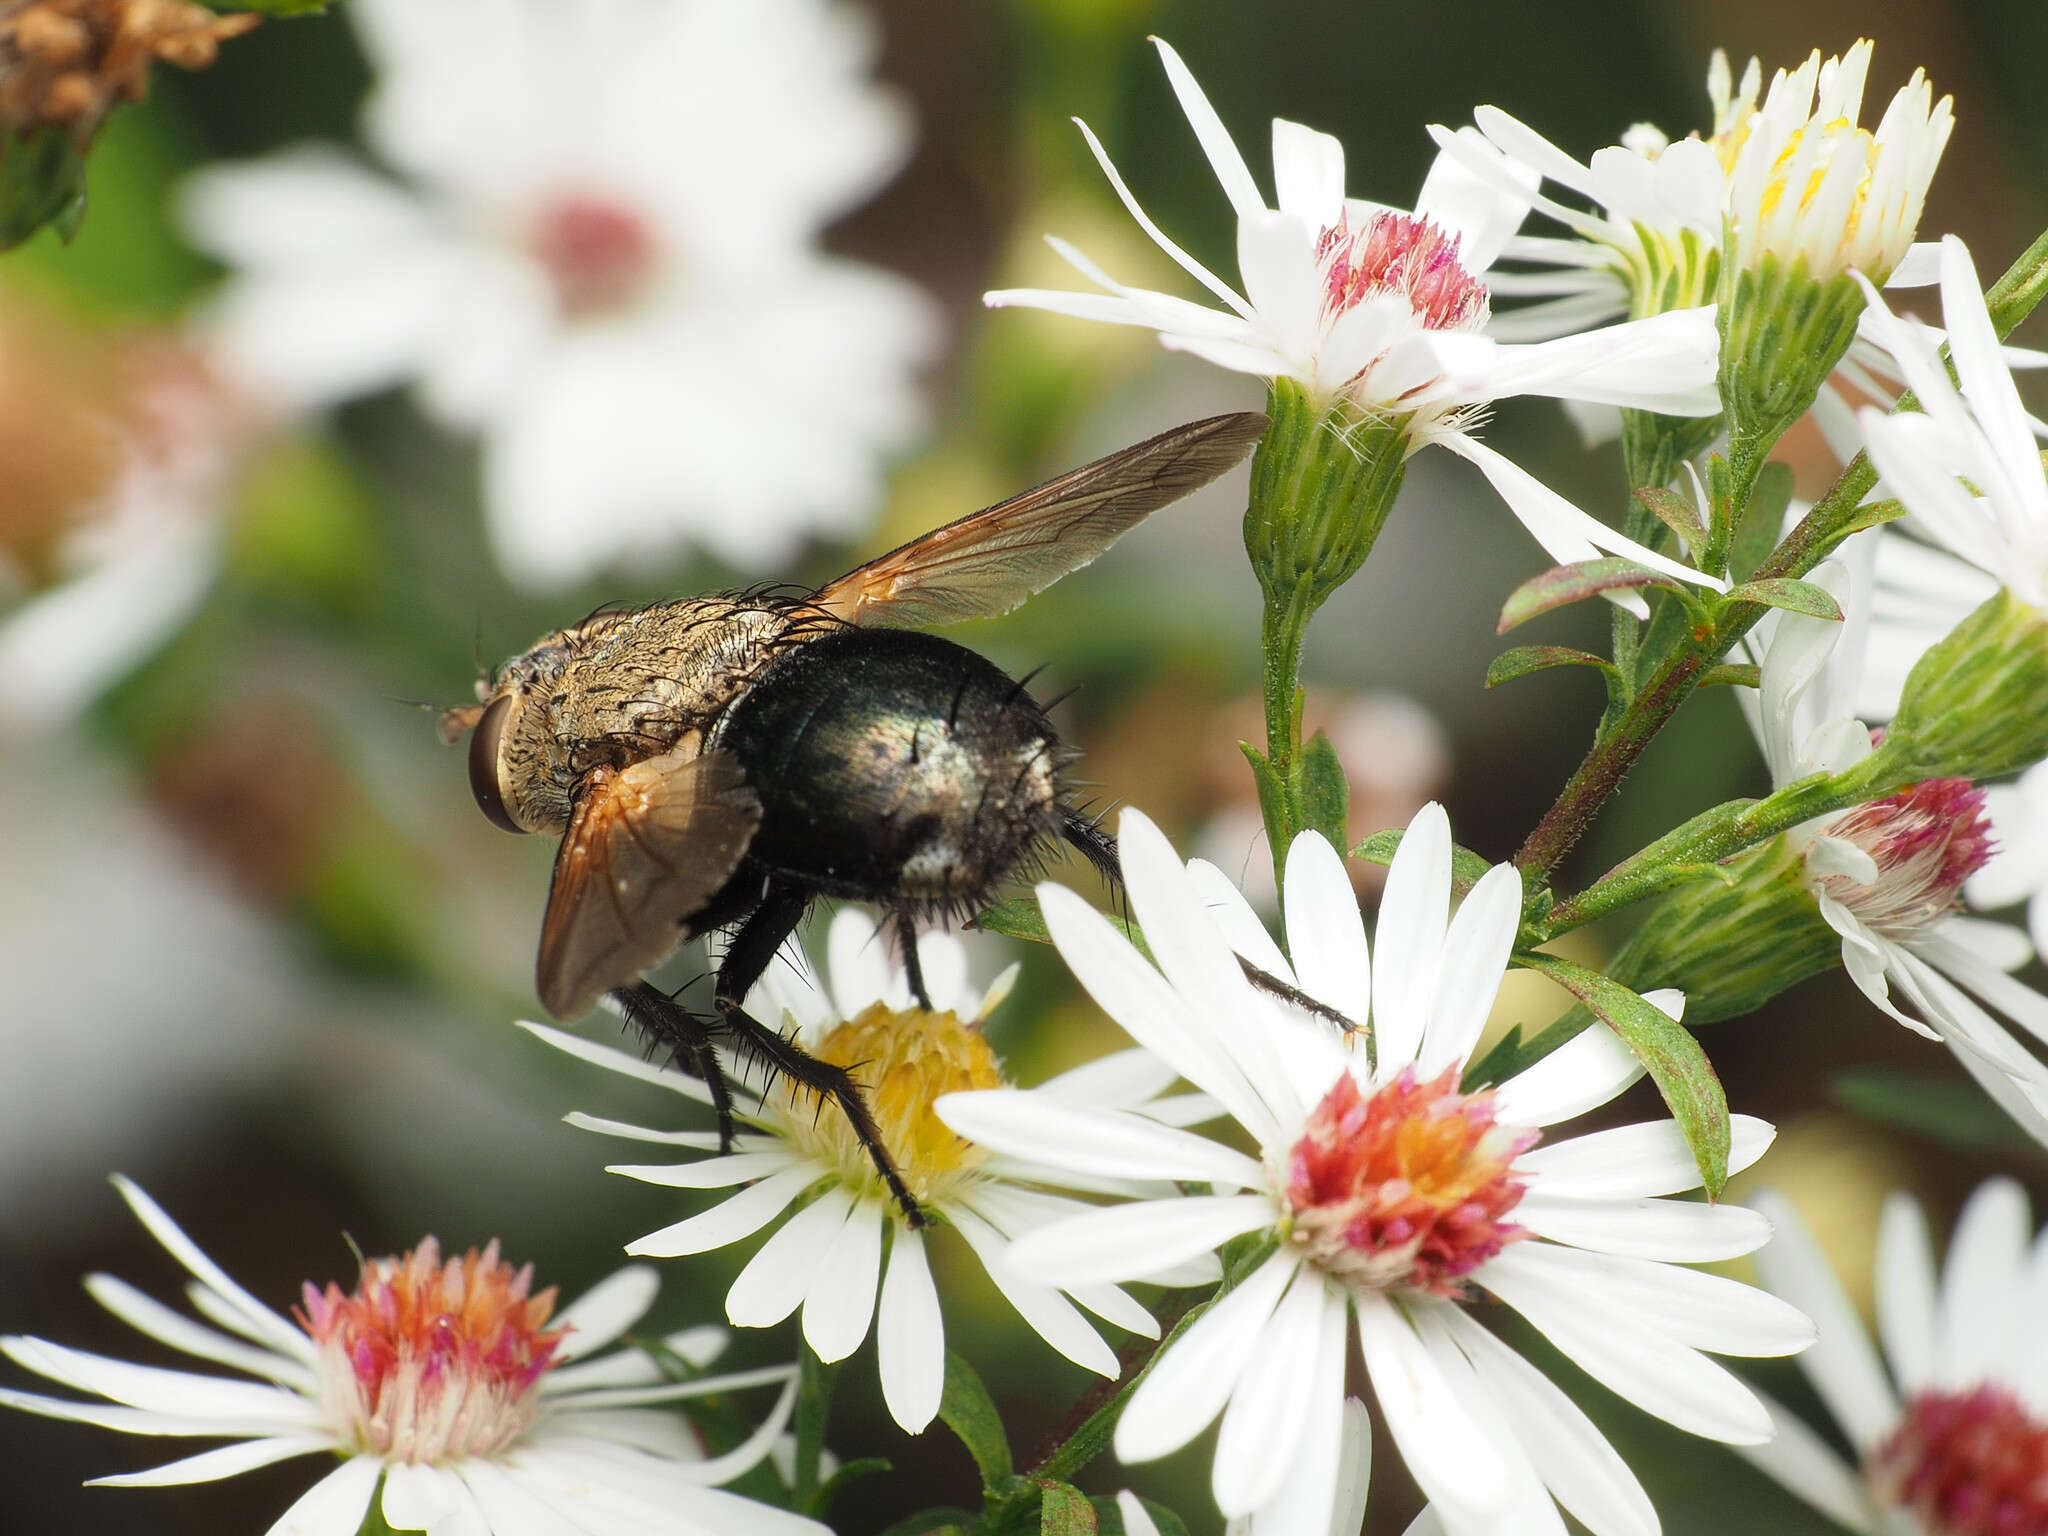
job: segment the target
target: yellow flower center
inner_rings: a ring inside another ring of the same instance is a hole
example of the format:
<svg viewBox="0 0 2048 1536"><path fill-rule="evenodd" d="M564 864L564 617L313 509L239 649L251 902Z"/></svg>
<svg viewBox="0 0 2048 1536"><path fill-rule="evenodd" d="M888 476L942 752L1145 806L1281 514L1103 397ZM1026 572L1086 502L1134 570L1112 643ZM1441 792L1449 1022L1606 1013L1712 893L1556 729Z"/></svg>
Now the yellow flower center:
<svg viewBox="0 0 2048 1536"><path fill-rule="evenodd" d="M812 1051L818 1059L848 1069L862 1088L884 1144L911 1193L921 1206L940 1201L970 1179L989 1154L948 1128L932 1111L933 1101L946 1093L1003 1087L995 1056L975 1023L962 1021L953 1011L896 1010L878 1001L853 1019L836 1025ZM888 1199L872 1160L844 1117L809 1090L793 1084L785 1090L790 1140L801 1152L836 1170L843 1186L857 1193Z"/></svg>

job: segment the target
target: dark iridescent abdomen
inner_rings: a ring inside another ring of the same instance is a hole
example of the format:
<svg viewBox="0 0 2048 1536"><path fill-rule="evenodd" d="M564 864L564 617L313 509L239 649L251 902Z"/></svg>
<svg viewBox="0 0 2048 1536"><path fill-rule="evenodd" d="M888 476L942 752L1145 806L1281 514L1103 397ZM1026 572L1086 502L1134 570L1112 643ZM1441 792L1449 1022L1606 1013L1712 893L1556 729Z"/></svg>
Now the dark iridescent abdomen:
<svg viewBox="0 0 2048 1536"><path fill-rule="evenodd" d="M748 853L749 862L831 896L903 900L929 911L963 915L985 904L992 889L1042 842L1059 834L1057 739L1043 713L1017 683L971 650L920 632L849 628L794 647L774 659L720 721L711 744L734 752L763 807L763 819Z"/></svg>

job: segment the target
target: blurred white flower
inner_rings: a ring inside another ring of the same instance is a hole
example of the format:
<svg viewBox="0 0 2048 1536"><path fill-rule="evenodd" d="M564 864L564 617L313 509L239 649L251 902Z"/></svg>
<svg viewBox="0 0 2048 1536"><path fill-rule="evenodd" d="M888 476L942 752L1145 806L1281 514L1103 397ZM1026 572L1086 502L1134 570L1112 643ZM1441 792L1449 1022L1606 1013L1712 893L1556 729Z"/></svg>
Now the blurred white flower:
<svg viewBox="0 0 2048 1536"><path fill-rule="evenodd" d="M2048 1066L2024 1047L1977 999L2048 1040L2048 998L2009 975L2034 955L2024 936L2005 924L1967 917L1960 910L1962 894L1991 858L1994 835L1984 791L1966 779L1937 777L1862 806L1805 823L1788 834L1822 917L1842 938L1842 963L1858 989L1887 1015L1923 1036L1942 1040L1977 1081L2032 1135L2048 1144ZM1869 598L1859 572L1839 560L1817 566L1806 579L1834 593L1845 617L1840 622L1788 612L1773 613L1745 642L1762 663L1759 688L1740 696L1777 788L1818 773L1843 773L1873 752L1871 730L1853 711L1861 686ZM1920 1017L1903 1012L1893 988Z"/></svg>
<svg viewBox="0 0 2048 1536"><path fill-rule="evenodd" d="M355 1536L381 1480L383 1519L393 1528L436 1536L515 1536L570 1527L593 1536L693 1536L709 1529L738 1536L826 1536L815 1522L715 1489L768 1456L795 1403L793 1366L673 1382L639 1350L588 1358L631 1328L653 1301L658 1282L646 1266L618 1271L552 1320L554 1291L531 1295L531 1266L515 1269L491 1246L443 1263L434 1238L401 1257L365 1260L354 1292L307 1283L290 1322L234 1282L137 1186L117 1176L115 1184L142 1223L193 1277L186 1292L202 1324L107 1274L88 1277L87 1290L112 1313L153 1340L255 1380L143 1366L20 1335L0 1339L0 1350L21 1367L112 1405L0 1389L0 1405L134 1435L224 1439L231 1443L148 1470L92 1480L106 1486L164 1486L213 1481L312 1453L342 1457L272 1528L296 1536ZM771 1417L735 1450L708 1460L694 1431L655 1404L775 1382L785 1387ZM698 1330L667 1342L693 1364L705 1364L723 1344L716 1330Z"/></svg>
<svg viewBox="0 0 2048 1536"><path fill-rule="evenodd" d="M958 1232L1024 1320L1063 1356L1106 1377L1118 1373L1116 1356L1067 1297L1126 1331L1157 1337L1156 1320L1122 1290L1107 1284L1042 1285L1019 1277L1007 1262L1012 1239L1085 1206L1026 1186L1044 1175L1031 1160L990 1156L949 1130L931 1111L932 1100L952 1090L1000 1085L1000 1067L979 1026L1009 988L1014 970L980 994L969 984L966 949L949 934L928 933L919 940L919 963L935 1013L923 1012L865 910L838 912L828 933L829 988L810 981L798 950L772 966L746 1001L753 1017L775 1022L812 1056L853 1070L896 1168L919 1206ZM801 1307L805 1339L821 1361L836 1362L860 1347L873 1320L884 1401L903 1428L920 1433L937 1413L944 1378L945 1330L926 1254L927 1229L911 1226L842 1113L805 1089L773 1082L753 1059L725 1062L734 1079L736 1115L748 1125L730 1152L683 1164L613 1166L610 1172L683 1189L741 1189L722 1203L628 1244L628 1253L661 1258L706 1252L747 1239L795 1205L800 1208L756 1253L727 1294L727 1317L738 1326L773 1327ZM1199 1094L1157 1098L1177 1074L1140 1050L1069 1072L1040 1091L1076 1104L1096 1104L1178 1122L1216 1112ZM523 1027L573 1055L708 1104L701 1080L531 1022ZM717 1133L652 1130L578 1114L569 1123L631 1139L717 1152ZM1163 1277L1187 1285L1216 1277L1214 1263L1200 1263Z"/></svg>
<svg viewBox="0 0 2048 1536"><path fill-rule="evenodd" d="M1819 1247L1788 1200L1766 1192L1754 1202L1776 1227L1776 1239L1756 1260L1765 1284L1820 1322L1820 1338L1799 1366L1851 1448L1850 1461L1796 1415L1766 1398L1777 1433L1768 1444L1741 1448L1742 1454L1824 1515L1865 1536L1999 1536L2048 1529L2048 1339L2040 1328L2045 1247L2030 1234L2026 1196L2016 1182L2000 1178L1979 1186L1959 1215L1943 1273L1937 1274L1925 1217L1912 1198L1895 1192L1886 1202L1877 1233L1876 1308L1882 1358Z"/></svg>
<svg viewBox="0 0 2048 1536"><path fill-rule="evenodd" d="M127 348L128 400L103 424L116 458L111 484L77 509L58 548L54 582L0 612L0 724L47 731L75 720L103 691L152 654L198 608L218 575L223 515L259 422L250 402L214 368L196 344L150 337Z"/></svg>
<svg viewBox="0 0 2048 1536"><path fill-rule="evenodd" d="M364 127L373 149L411 180L398 185L331 149L301 148L253 165L206 170L189 185L184 208L195 239L237 268L213 312L222 343L245 369L296 405L319 406L412 379L436 420L482 434L489 533L507 575L530 589L555 588L697 544L745 568L772 568L807 534L850 535L879 499L883 456L915 432L923 415L914 375L938 345L935 311L921 289L884 271L819 252L819 231L879 189L903 162L912 133L901 101L866 78L874 43L865 14L826 0L367 0L349 7L379 75Z"/></svg>
<svg viewBox="0 0 2048 1536"><path fill-rule="evenodd" d="M1236 214L1242 295L1171 240L1141 209L1092 132L1080 125L1103 170L1134 219L1159 248L1226 306L1222 311L1117 281L1079 251L1055 237L1051 245L1102 293L1034 289L1000 290L985 296L990 306L1026 305L1084 319L1156 329L1164 344L1236 372L1299 381L1318 405L1342 404L1356 419L1400 425L1406 454L1437 442L1477 466L1538 543L1559 563L1618 553L1688 582L1718 583L1622 536L1571 504L1470 434L1492 401L1518 395L1542 395L1699 417L1719 412L1713 374L1718 345L1710 310L1683 311L1534 345L1507 345L1486 337L1490 267L1529 208L1527 190L1481 180L1449 153L1438 157L1412 213L1345 196L1345 156L1339 140L1296 123L1274 119L1273 154L1277 209L1269 206L1235 144L1178 54L1155 39L1184 113Z"/></svg>
<svg viewBox="0 0 2048 1536"><path fill-rule="evenodd" d="M1314 832L1294 841L1286 869L1286 954L1219 870L1181 860L1144 816L1125 810L1118 840L1132 910L1157 967L1075 893L1047 883L1037 890L1049 932L1080 982L1123 1029L1225 1107L1253 1149L1029 1090L950 1094L937 1108L948 1124L985 1145L1085 1179L1111 1170L1215 1190L1100 1207L1021 1236L1011 1255L1015 1271L1049 1285L1123 1281L1249 1235L1266 1240L1270 1253L1158 1356L1117 1422L1115 1449L1128 1462L1177 1451L1221 1414L1211 1481L1219 1507L1259 1536L1323 1533L1359 1468L1346 1450L1344 1386L1353 1331L1388 1428L1409 1469L1451 1532L1563 1531L1559 1504L1601 1536L1653 1536L1658 1517L1631 1471L1567 1395L1475 1318L1474 1291L1514 1308L1587 1373L1642 1408L1692 1432L1737 1443L1768 1437L1768 1417L1743 1384L1701 1352L1775 1356L1805 1347L1811 1324L1764 1293L1681 1265L1736 1257L1766 1242L1768 1224L1738 1207L1659 1198L1698 1188L1699 1166L1669 1118L1537 1145L1549 1128L1612 1100L1644 1070L1610 1032L1597 1026L1507 1082L1466 1092L1461 1078L1504 975L1520 913L1521 879L1510 865L1488 871L1452 914L1452 837L1440 805L1413 818L1392 865L1371 948L1342 859ZM1349 1036L1249 985L1239 956L1361 1026ZM1769 1125L1735 1117L1732 1162L1747 1167L1771 1142ZM1650 1000L1675 1016L1683 998L1664 991Z"/></svg>

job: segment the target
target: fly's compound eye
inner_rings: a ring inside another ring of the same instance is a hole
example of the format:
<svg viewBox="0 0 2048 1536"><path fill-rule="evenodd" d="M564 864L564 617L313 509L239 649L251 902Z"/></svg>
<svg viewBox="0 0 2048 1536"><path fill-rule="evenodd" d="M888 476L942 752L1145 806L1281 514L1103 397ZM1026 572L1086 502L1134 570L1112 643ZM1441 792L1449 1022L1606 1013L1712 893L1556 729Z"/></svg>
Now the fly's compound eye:
<svg viewBox="0 0 2048 1536"><path fill-rule="evenodd" d="M486 708L471 738L468 761L470 781L474 797L480 809L493 824L508 832L521 833L527 831L513 817L508 807L500 758L500 747L507 724L511 718L512 695L506 694Z"/></svg>

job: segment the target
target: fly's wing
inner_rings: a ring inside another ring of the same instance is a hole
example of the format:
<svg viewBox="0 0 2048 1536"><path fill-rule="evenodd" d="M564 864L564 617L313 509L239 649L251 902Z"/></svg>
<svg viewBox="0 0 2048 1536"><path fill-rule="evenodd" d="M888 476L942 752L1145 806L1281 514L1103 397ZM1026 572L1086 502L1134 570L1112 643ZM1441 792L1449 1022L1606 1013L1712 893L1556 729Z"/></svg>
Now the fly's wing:
<svg viewBox="0 0 2048 1536"><path fill-rule="evenodd" d="M1239 413L1205 419L1167 432L928 533L834 581L817 594L813 604L849 623L895 627L935 626L1008 611L1070 572L1087 565L1144 517L1206 484L1240 462L1263 433L1268 419L1260 413Z"/></svg>
<svg viewBox="0 0 2048 1536"><path fill-rule="evenodd" d="M762 815L759 801L742 781L738 760L725 751L699 755L695 743L620 770L595 769L583 779L555 864L537 964L537 991L548 1012L564 1019L584 1012L608 989L629 984L671 952L682 937L682 924L703 907L738 867Z"/></svg>

